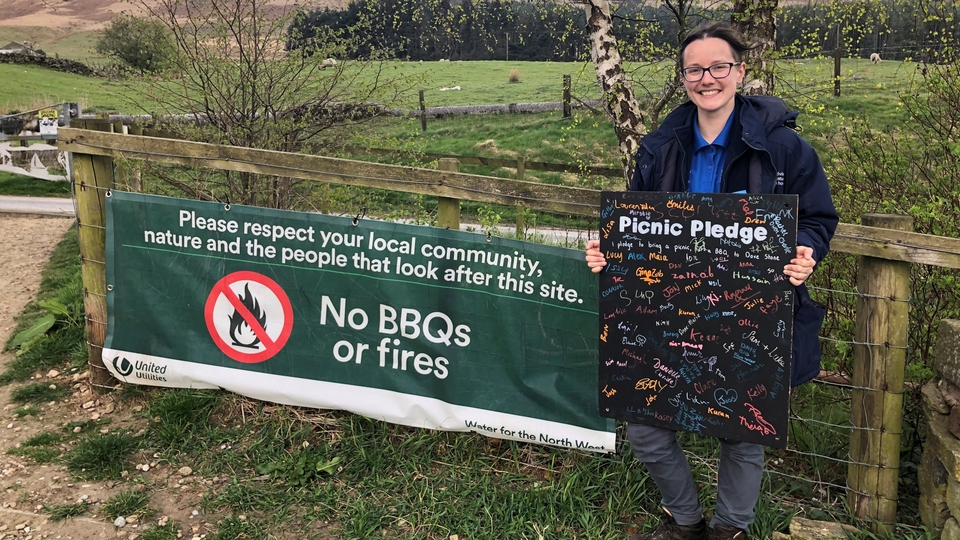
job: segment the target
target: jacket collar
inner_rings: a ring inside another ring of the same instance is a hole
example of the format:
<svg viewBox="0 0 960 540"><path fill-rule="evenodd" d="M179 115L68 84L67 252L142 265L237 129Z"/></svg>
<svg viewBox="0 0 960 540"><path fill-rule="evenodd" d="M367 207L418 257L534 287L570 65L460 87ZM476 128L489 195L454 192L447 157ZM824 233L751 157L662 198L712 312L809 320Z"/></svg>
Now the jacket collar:
<svg viewBox="0 0 960 540"><path fill-rule="evenodd" d="M798 112L789 110L780 98L769 96L744 96L736 94L735 121L739 122L741 138L745 144L756 150L765 151L767 139L766 134L774 128L783 125L794 126ZM675 138L682 142L691 140L688 132L692 128L697 109L693 102L687 101L679 106L670 113L658 129L643 138L642 144L650 152ZM730 141L731 145L737 141Z"/></svg>

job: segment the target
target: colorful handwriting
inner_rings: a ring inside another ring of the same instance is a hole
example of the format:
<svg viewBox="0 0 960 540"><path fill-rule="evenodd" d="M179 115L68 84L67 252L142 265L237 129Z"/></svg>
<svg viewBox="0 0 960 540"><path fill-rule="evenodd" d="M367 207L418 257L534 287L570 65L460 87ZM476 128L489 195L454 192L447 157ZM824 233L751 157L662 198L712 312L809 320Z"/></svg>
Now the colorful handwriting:
<svg viewBox="0 0 960 540"><path fill-rule="evenodd" d="M721 407L730 410L727 404L736 403L739 399L738 392L734 389L717 388L714 393L714 398L717 404Z"/></svg>
<svg viewBox="0 0 960 540"><path fill-rule="evenodd" d="M658 393L663 390L666 386L663 382L658 380L648 378L643 378L636 382L635 388L637 390L654 390Z"/></svg>
<svg viewBox="0 0 960 540"><path fill-rule="evenodd" d="M740 416L741 425L752 431L757 431L764 435L776 435L777 432L774 426L764 419L762 413L755 407L749 403L743 403L745 405L753 416L753 422L742 416Z"/></svg>

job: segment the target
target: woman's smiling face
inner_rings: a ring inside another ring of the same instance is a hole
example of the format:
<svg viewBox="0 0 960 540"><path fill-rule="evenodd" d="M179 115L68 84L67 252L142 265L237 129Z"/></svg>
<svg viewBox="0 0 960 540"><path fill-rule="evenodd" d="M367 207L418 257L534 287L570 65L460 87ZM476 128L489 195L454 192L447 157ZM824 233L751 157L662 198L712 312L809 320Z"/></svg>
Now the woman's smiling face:
<svg viewBox="0 0 960 540"><path fill-rule="evenodd" d="M738 84L742 82L745 72L744 64L734 65L727 77L716 79L707 69L717 64L735 63L739 61L730 45L721 38L710 37L692 41L683 52L683 68L699 67L704 69L703 78L695 83L684 80L684 86L691 101L696 104L701 114L716 115L726 117L733 112L735 105L734 98Z"/></svg>

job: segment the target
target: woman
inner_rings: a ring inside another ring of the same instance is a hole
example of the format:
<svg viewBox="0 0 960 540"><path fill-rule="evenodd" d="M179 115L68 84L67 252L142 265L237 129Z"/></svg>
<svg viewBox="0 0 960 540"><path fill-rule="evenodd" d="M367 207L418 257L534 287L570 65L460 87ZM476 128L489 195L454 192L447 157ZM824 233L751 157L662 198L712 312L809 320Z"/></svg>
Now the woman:
<svg viewBox="0 0 960 540"><path fill-rule="evenodd" d="M811 300L803 284L826 253L838 220L824 171L815 150L793 130L798 112L789 111L781 99L764 96L742 96L736 92L747 71L741 56L749 48L727 23L712 23L694 29L680 45L679 68L689 100L670 113L659 128L642 139L630 190L644 191L794 194L799 195L797 256L783 270L797 290L794 323L792 386L808 381L818 374L820 356L818 334L825 310ZM762 445L721 439L716 509L708 526L704 518L695 483L687 461L671 430L630 422L626 429L634 453L646 466L661 492L665 517L659 527L649 533L631 536L631 540L746 540L760 490L764 456ZM597 239L587 242L586 261L593 272L600 272L606 264Z"/></svg>

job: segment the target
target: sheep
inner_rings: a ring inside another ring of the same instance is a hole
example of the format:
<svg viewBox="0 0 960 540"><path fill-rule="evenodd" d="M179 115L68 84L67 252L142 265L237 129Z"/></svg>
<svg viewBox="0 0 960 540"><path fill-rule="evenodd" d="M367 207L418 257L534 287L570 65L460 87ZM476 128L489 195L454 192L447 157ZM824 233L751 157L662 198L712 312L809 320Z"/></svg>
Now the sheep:
<svg viewBox="0 0 960 540"><path fill-rule="evenodd" d="M870 60L873 64L877 64L881 62L881 58L879 54L875 52L870 55Z"/></svg>
<svg viewBox="0 0 960 540"><path fill-rule="evenodd" d="M333 58L327 58L323 60L321 64L320 69L324 69L328 67L333 67L337 65L337 60Z"/></svg>

